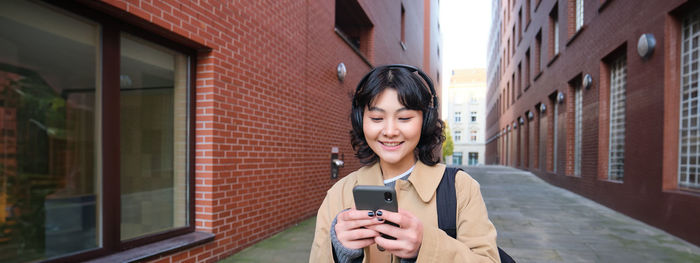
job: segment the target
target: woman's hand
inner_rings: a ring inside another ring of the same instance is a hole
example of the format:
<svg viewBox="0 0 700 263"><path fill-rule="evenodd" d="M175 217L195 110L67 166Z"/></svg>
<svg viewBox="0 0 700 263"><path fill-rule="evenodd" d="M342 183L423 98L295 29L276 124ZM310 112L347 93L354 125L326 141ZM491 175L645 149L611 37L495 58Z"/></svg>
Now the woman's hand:
<svg viewBox="0 0 700 263"><path fill-rule="evenodd" d="M387 239L380 236L374 237L374 242L378 245L382 247L387 251L399 257L408 259L417 257L422 242L423 234L423 225L421 221L411 213L400 209L398 213L381 210L377 211L377 219L381 219L398 224L400 227L393 226L388 224L373 225L368 228L389 236L396 238L396 240Z"/></svg>
<svg viewBox="0 0 700 263"><path fill-rule="evenodd" d="M380 235L375 230L369 229L369 227L384 223L375 218L374 212L367 210L357 210L353 208L342 212L337 217L337 221L335 226L336 236L343 246L350 249L357 249L369 246L375 243L374 238Z"/></svg>

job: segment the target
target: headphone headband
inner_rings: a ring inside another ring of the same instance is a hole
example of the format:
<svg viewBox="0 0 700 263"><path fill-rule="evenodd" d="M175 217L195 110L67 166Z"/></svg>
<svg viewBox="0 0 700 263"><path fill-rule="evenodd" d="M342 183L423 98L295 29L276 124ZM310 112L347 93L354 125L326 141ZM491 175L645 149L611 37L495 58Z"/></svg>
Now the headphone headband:
<svg viewBox="0 0 700 263"><path fill-rule="evenodd" d="M391 69L396 68L396 69L401 68L406 69L412 72L416 72L423 80L427 84L428 88L433 100L431 107L435 107L438 103L438 98L432 82L429 76L425 73L416 67L410 65L400 64L392 64L386 65L376 67L369 71L361 80L358 84L355 94L356 95L361 91L367 80L372 73L379 69L387 68Z"/></svg>

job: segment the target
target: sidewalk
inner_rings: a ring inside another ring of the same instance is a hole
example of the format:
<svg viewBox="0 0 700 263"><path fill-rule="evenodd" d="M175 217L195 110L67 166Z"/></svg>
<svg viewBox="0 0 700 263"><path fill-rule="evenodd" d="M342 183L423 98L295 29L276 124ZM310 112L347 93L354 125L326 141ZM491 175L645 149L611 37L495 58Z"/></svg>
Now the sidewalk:
<svg viewBox="0 0 700 263"><path fill-rule="evenodd" d="M700 262L700 248L643 223L614 211L587 199L563 189L549 185L530 173L507 167L495 166L464 167L464 169L478 181L488 209L490 218L498 230L498 244L518 262ZM290 229L261 242L220 262L307 262L314 229L315 218L311 218Z"/></svg>

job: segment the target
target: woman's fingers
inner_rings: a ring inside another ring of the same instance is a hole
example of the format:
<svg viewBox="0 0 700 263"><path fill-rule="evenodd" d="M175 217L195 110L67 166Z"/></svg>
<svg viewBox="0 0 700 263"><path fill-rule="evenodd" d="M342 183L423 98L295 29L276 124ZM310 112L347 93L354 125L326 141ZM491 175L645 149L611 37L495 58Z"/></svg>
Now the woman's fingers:
<svg viewBox="0 0 700 263"><path fill-rule="evenodd" d="M336 232L339 226L344 230L349 230L353 229L360 228L381 223L377 221L374 217L374 212L367 210L351 210L353 209L345 211L338 216L338 221L336 224Z"/></svg>
<svg viewBox="0 0 700 263"><path fill-rule="evenodd" d="M380 233L394 237L397 240L388 239L381 236L381 235L374 238L376 244L383 247L385 250L401 258L412 258L416 257L422 243L423 229L422 222L416 217L408 211L401 211L397 213L385 211L378 211L378 219L382 219L386 221L397 223L400 227L393 226L388 224L376 225L369 226L367 227Z"/></svg>
<svg viewBox="0 0 700 263"><path fill-rule="evenodd" d="M341 240L346 240L350 241L366 239L372 239L378 235L379 234L375 231L370 229L353 229L355 230L343 231L341 233L337 233L338 239Z"/></svg>
<svg viewBox="0 0 700 263"><path fill-rule="evenodd" d="M375 242L373 238L369 238L367 239L353 240L349 240L341 244L347 248L350 249L360 249L374 244Z"/></svg>
<svg viewBox="0 0 700 263"><path fill-rule="evenodd" d="M368 228L370 226L383 223L376 220L374 212L367 210L360 210L350 209L338 215L335 227L336 235L339 241L347 248L353 249L362 248L374 244L374 238L379 234L375 231Z"/></svg>
<svg viewBox="0 0 700 263"><path fill-rule="evenodd" d="M350 209L345 211L340 214L338 219L340 220L347 221L354 220L367 219L374 218L376 214L372 211L368 210L360 210Z"/></svg>

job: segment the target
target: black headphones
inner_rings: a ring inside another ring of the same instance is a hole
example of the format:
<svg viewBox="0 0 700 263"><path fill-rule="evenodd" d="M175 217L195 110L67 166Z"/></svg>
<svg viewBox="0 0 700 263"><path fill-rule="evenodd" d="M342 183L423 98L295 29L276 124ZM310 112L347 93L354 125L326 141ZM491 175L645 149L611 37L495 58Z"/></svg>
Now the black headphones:
<svg viewBox="0 0 700 263"><path fill-rule="evenodd" d="M364 88L370 76L374 74L376 71L386 69L405 69L412 73L416 72L427 85L427 87L432 97L432 104L424 114L423 119L422 131L427 131L427 125L434 122L433 118L437 118L438 98L432 82L429 76L416 67L402 64L390 64L376 67L369 71L359 82L353 97L352 106L352 125L354 130L363 136L363 129L362 124L364 108L359 107L358 95Z"/></svg>

